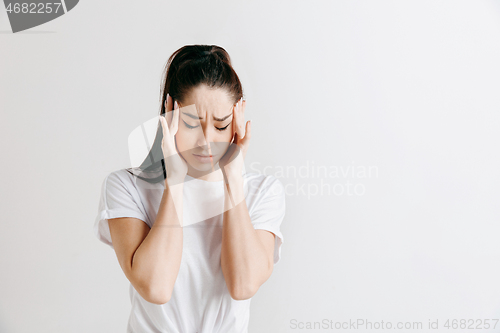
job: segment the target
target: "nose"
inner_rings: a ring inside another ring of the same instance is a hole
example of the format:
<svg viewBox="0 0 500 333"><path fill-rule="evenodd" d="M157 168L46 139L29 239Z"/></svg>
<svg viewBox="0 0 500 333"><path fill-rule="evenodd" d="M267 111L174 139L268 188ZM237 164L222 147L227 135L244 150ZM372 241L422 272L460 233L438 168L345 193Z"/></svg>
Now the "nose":
<svg viewBox="0 0 500 333"><path fill-rule="evenodd" d="M197 140L197 144L200 148L201 147L208 146L206 145L210 142L211 134L208 132L210 132L207 127L209 126L205 123L204 126L201 124L202 132L198 134Z"/></svg>

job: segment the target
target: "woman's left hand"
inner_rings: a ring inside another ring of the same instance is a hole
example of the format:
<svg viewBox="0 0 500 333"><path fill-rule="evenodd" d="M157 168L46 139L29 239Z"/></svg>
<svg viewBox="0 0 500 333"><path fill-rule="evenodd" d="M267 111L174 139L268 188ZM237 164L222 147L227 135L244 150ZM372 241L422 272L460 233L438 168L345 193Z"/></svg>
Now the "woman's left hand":
<svg viewBox="0 0 500 333"><path fill-rule="evenodd" d="M232 130L233 134L233 138L232 143L230 143L227 151L223 157L219 161L219 166L223 173L225 179L227 184L227 176L241 176L244 164L244 159L250 143L251 135L251 121L245 122L244 114L246 102L242 97L233 108Z"/></svg>

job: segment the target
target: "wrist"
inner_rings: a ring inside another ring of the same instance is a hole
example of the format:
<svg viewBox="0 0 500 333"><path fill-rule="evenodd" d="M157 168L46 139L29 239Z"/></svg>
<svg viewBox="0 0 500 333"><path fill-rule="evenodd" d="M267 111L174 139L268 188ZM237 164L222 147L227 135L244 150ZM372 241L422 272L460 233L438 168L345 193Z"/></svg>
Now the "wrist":
<svg viewBox="0 0 500 333"><path fill-rule="evenodd" d="M225 210L231 209L244 200L245 200L244 193L244 182L243 178L241 174L233 174L231 175L227 175L225 185L224 183L225 203Z"/></svg>
<svg viewBox="0 0 500 333"><path fill-rule="evenodd" d="M242 176L242 171L240 170L231 169L227 167L226 168L222 168L223 173L226 178L233 178L231 179L237 178L241 178Z"/></svg>
<svg viewBox="0 0 500 333"><path fill-rule="evenodd" d="M226 184L237 185L243 184L243 177L241 173L235 172L230 172L224 174Z"/></svg>

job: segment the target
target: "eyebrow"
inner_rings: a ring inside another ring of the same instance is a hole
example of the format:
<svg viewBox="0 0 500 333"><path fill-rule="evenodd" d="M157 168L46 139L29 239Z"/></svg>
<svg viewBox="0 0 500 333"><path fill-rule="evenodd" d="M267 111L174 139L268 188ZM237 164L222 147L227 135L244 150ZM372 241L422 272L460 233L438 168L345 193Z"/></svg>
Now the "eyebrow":
<svg viewBox="0 0 500 333"><path fill-rule="evenodd" d="M231 113L221 118L216 118L218 117L213 116L213 119L216 121L221 122L225 120L233 114ZM204 118L202 117L196 116L194 115L183 111L182 113L194 119L198 119L200 120Z"/></svg>

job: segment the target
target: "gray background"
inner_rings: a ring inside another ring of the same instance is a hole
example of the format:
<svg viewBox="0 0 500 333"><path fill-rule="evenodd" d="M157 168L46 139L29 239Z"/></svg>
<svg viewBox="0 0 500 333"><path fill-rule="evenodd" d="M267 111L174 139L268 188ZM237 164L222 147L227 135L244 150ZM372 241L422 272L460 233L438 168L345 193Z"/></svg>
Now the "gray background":
<svg viewBox="0 0 500 333"><path fill-rule="evenodd" d="M248 102L246 117L252 119L253 135L247 158L247 171L274 174L287 186L287 214L281 228L285 238L280 263L252 300L250 332L295 332L293 320L304 323L326 319L336 322L363 319L373 322L424 322L438 319L441 330L446 319L500 319L499 169L500 5L492 1L290 1L130 2L86 0L60 18L16 35L11 33L4 7L0 11L0 92L2 169L0 243L0 332L125 332L129 312L128 283L111 248L99 242L92 233L102 181L109 172L130 166L127 136L139 125L157 115L161 69L172 52L185 44L217 44L227 49L244 84ZM365 177L350 174L320 178L292 172L308 166L340 169L377 167L378 173ZM339 193L347 183L358 186L358 194ZM336 187L337 193L328 193L325 183Z"/></svg>

